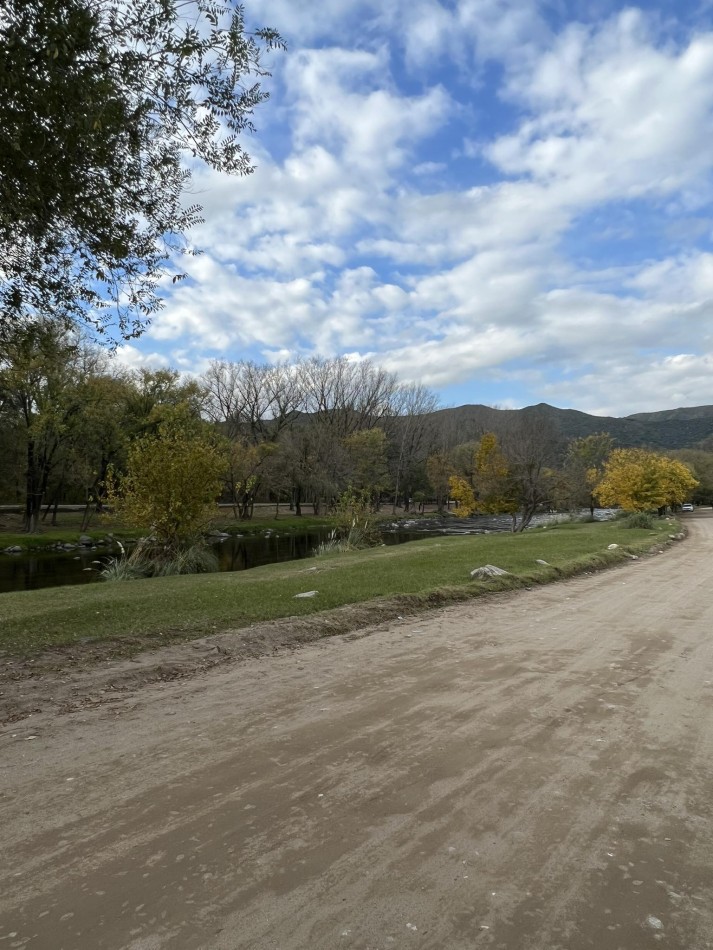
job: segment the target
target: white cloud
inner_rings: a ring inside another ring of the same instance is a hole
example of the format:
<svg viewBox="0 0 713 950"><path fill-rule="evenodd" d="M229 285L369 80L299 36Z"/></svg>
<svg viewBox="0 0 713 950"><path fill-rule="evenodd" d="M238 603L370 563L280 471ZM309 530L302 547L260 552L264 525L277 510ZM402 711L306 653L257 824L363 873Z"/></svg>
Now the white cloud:
<svg viewBox="0 0 713 950"><path fill-rule="evenodd" d="M710 404L710 382L713 371L713 355L697 355L689 353L681 353L645 363L632 364L614 357L598 365L596 370L578 376L574 388L571 383L563 385L544 383L542 389L544 396L554 403L584 410L599 415L620 416L640 412Z"/></svg>
<svg viewBox="0 0 713 950"><path fill-rule="evenodd" d="M575 25L564 31L551 51L540 58L532 72L510 82L509 94L533 111L514 134L501 136L485 152L501 171L511 175L526 175L541 183L558 183L562 203L584 206L607 200L674 194L710 170L713 153L713 34L700 35L679 51L652 45L642 13L629 9L597 30Z"/></svg>
<svg viewBox="0 0 713 950"><path fill-rule="evenodd" d="M158 352L146 352L135 345L127 344L116 347L112 360L120 366L132 371L145 368L153 370L170 368L170 361L166 354Z"/></svg>
<svg viewBox="0 0 713 950"><path fill-rule="evenodd" d="M470 379L517 380L538 399L615 412L664 407L672 400L711 401L704 389L713 345L713 254L695 245L710 237L710 224L690 216L710 199L713 150L713 34L700 33L677 45L656 35L654 19L632 8L594 25L570 23L553 33L534 0L423 0L407 5L326 1L317 17L305 18L282 0L267 0L264 20L295 34L297 41L280 68L283 94L273 113L282 122L280 155L256 147L257 173L238 181L203 172L194 179L207 222L194 235L207 254L188 263L192 281L179 287L145 339L171 346L184 364L217 353L239 356L252 347L269 359L286 359L311 353L369 355L407 379L440 386ZM671 250L643 245L637 207L656 217L660 241L669 235ZM509 128L488 132L487 111L498 106L498 98L507 99ZM500 86L487 86L481 71L486 60L498 60ZM609 214L621 201L630 203L625 225ZM626 237L628 251L620 261L609 248ZM446 89L449 57L457 61L458 75ZM676 225L695 237L680 251ZM405 77L395 66L402 52L409 72ZM586 223L591 219L597 240L587 242ZM483 175L483 157L491 162L494 175ZM355 34L352 20L359 15L362 31ZM457 143L448 122L458 122Z"/></svg>
<svg viewBox="0 0 713 950"><path fill-rule="evenodd" d="M340 157L341 164L360 176L367 174L371 183L402 163L411 146L433 132L444 122L450 107L449 97L443 88L436 86L419 96L403 96L389 88L389 62L385 50L374 53L332 48L302 51L291 59L286 70L286 79L293 110L294 141L298 150L316 143L326 144L327 148Z"/></svg>

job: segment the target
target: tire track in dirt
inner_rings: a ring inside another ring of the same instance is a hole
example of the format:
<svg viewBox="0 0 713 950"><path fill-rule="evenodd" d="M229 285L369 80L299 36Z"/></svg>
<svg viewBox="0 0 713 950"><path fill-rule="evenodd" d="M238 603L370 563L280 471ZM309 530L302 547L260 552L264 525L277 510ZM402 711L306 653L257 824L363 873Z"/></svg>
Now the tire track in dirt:
<svg viewBox="0 0 713 950"><path fill-rule="evenodd" d="M41 721L37 739L28 741L33 720L2 731L3 862L0 868L0 945L45 950L301 950L305 948L506 948L510 950L639 950L659 946L700 950L713 946L713 834L709 801L713 766L713 606L707 573L713 546L713 519L700 514L689 520L691 537L665 554L549 587L452 607L375 629L360 639L341 637L308 645L301 652L211 671L197 679L152 686L111 705Z"/></svg>

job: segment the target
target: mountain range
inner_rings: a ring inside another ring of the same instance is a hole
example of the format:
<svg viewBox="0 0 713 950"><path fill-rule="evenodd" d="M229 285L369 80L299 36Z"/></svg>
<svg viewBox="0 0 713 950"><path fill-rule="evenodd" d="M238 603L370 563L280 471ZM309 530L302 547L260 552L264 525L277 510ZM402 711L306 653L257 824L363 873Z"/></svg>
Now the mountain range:
<svg viewBox="0 0 713 950"><path fill-rule="evenodd" d="M560 434L562 440L566 441L600 432L608 432L614 439L617 447L646 447L657 451L704 447L713 451L713 405L673 409L654 412L637 413L623 417L594 416L577 410L562 409L542 403L516 410L495 408L482 405L469 405L439 410L432 415L439 425L448 428L455 427L460 442L478 438L486 431L499 431L512 422L533 421L545 421Z"/></svg>

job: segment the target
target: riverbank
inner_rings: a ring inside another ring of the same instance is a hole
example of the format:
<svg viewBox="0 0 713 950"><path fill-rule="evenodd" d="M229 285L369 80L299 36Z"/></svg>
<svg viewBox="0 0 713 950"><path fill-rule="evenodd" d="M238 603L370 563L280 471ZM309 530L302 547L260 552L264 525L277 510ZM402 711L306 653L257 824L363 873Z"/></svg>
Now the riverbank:
<svg viewBox="0 0 713 950"><path fill-rule="evenodd" d="M350 608L352 615L320 627L319 635L359 628L363 622L355 607L368 603L370 622L420 610L437 603L460 600L486 593L545 583L565 576L593 570L665 545L680 530L674 520L663 520L652 529L629 529L620 522L558 525L534 529L522 535L503 534L433 538L396 547L384 547L262 567L246 573L187 576L9 593L0 597L0 657L7 662L19 659L34 663L44 654L51 666L70 666L113 657L131 656L167 644L237 631L287 618L295 627L315 614ZM470 576L471 569L493 563L509 574L476 582ZM241 638L251 652L249 631Z"/></svg>
<svg viewBox="0 0 713 950"><path fill-rule="evenodd" d="M22 516L18 511L0 506L0 555L10 548L17 548L19 553L56 550L62 546L82 547L80 538L85 537L87 547L107 548L119 541L130 541L138 536L136 529L128 527L111 515L94 515L88 528L82 529L83 509L77 506L64 508L57 513L56 524L40 521L39 532L31 534L22 531ZM297 516L286 506L265 505L255 505L253 518L249 520L235 520L230 508L221 505L207 529L208 532L224 532L234 537L250 537L277 530L284 534L296 534L336 525L336 519L329 515L314 515L310 506L303 506L303 515ZM394 514L390 505L369 517L378 523L397 521L414 517L399 507ZM435 511L426 511L417 517L425 519L434 515Z"/></svg>

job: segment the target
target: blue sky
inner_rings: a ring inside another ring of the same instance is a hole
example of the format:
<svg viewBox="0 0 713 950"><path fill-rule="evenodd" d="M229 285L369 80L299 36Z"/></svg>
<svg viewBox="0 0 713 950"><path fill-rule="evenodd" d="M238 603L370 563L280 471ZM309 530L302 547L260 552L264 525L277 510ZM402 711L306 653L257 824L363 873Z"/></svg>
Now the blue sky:
<svg viewBox="0 0 713 950"><path fill-rule="evenodd" d="M394 371L405 382L423 382L438 392L446 406L474 402L513 408L539 402L610 415L713 403L713 219L711 212L713 153L713 2L651 0L630 7L604 0L316 0L245 0L246 16L283 32L289 51L271 56L270 102L256 112L257 133L244 142L258 168L249 178L235 179L199 168L191 195L204 206L205 221L190 237L205 253L186 262L190 280L167 290L167 304L141 339L120 348L119 358L129 365L166 365L199 374L211 359L288 361L315 355L369 359Z"/></svg>

